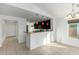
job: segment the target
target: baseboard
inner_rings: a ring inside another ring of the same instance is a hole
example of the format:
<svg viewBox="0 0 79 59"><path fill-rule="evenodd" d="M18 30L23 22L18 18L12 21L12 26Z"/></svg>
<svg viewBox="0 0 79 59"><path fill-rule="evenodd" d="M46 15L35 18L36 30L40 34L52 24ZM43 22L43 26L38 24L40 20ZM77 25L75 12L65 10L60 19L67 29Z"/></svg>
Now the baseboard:
<svg viewBox="0 0 79 59"><path fill-rule="evenodd" d="M7 38L15 37L17 36L7 36Z"/></svg>

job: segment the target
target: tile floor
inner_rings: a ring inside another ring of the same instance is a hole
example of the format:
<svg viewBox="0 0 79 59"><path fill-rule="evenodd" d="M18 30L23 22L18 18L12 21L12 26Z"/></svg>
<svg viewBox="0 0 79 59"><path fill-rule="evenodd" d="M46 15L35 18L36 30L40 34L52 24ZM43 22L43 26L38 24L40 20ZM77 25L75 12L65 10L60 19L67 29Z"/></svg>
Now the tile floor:
<svg viewBox="0 0 79 59"><path fill-rule="evenodd" d="M19 44L16 39L15 37L11 37L7 39L6 39L4 43L3 42L3 47L0 48L0 54L3 55L78 55L79 53L79 48L69 46L62 44L56 43L52 43L48 45L40 47L37 48L30 51L27 47L26 49L25 43L23 43Z"/></svg>

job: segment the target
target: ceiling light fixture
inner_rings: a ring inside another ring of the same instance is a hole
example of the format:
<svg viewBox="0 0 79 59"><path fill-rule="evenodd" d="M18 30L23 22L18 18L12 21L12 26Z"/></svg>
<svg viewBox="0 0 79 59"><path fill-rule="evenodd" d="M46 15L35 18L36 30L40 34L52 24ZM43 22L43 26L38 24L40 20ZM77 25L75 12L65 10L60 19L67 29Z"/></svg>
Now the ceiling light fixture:
<svg viewBox="0 0 79 59"><path fill-rule="evenodd" d="M79 19L79 12L75 12L75 9L73 8L77 7L76 4L72 3L72 9L71 13L69 13L66 17L66 19L71 20L75 19Z"/></svg>

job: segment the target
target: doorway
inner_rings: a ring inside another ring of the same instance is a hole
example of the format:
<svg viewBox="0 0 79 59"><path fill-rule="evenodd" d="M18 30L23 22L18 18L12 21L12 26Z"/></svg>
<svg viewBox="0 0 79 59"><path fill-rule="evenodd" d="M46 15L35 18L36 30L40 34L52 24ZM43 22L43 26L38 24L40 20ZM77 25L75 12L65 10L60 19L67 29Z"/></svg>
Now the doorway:
<svg viewBox="0 0 79 59"><path fill-rule="evenodd" d="M6 20L5 23L5 27L6 31L5 29L6 38L16 37L14 38L18 39L18 25L17 21L10 20Z"/></svg>

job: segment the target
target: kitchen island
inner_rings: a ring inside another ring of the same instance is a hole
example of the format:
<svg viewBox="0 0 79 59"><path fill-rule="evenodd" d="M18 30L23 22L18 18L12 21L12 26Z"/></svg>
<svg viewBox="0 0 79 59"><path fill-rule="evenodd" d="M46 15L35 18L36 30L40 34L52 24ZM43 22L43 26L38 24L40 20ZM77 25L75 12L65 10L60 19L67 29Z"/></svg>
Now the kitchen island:
<svg viewBox="0 0 79 59"><path fill-rule="evenodd" d="M50 44L51 40L52 38L53 40L53 31L46 31L44 32L30 32L26 33L26 47L30 49L31 50L38 47L45 45Z"/></svg>

